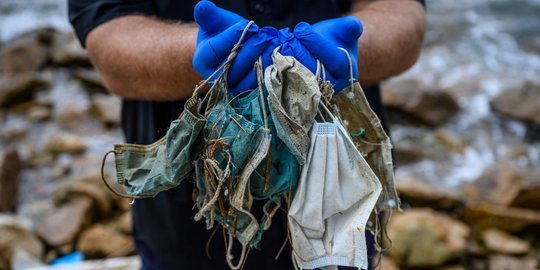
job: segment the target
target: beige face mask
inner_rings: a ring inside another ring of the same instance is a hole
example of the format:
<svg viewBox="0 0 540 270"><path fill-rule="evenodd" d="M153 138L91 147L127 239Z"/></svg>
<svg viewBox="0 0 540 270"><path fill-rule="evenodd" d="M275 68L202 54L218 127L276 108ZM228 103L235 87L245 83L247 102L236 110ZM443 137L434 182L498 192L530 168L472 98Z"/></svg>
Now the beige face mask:
<svg viewBox="0 0 540 270"><path fill-rule="evenodd" d="M272 54L273 64L265 70L265 85L268 92L268 99L269 107L278 137L282 140L295 156L300 164L304 164L309 146L309 137L308 132L312 125L318 110L319 103L321 96L317 79L313 73L295 59L294 57L280 55L278 46Z"/></svg>

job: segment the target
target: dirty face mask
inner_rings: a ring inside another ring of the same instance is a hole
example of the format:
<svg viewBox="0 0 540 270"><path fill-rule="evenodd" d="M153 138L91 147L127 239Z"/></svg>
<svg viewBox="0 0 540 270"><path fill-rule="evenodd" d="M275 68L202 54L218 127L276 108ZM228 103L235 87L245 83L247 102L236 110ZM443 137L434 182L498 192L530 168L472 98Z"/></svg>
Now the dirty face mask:
<svg viewBox="0 0 540 270"><path fill-rule="evenodd" d="M267 122L271 138L271 144L267 155L251 176L250 184L251 192L254 198L259 200L266 199L271 199L277 202L280 196L292 189L296 187L300 165L296 158L286 144L281 140L277 134L277 129L275 124L275 120L271 118L271 114L267 113L266 120L262 112L262 105L269 109L268 101L263 98L268 96L265 83L261 87L263 100L261 100L260 95L258 91L252 91L249 95L232 100L231 104L235 109L235 111L249 119L253 122L262 125Z"/></svg>
<svg viewBox="0 0 540 270"><path fill-rule="evenodd" d="M285 144L295 156L300 164L304 164L309 146L309 138L308 131L311 127L318 109L319 102L321 97L317 79L314 74L295 59L294 57L280 55L278 46L272 54L273 64L265 70L265 83L268 93L268 101L269 107L277 135Z"/></svg>
<svg viewBox="0 0 540 270"><path fill-rule="evenodd" d="M206 122L204 118L196 113L197 100L192 98L186 102L184 110L178 119L173 121L164 137L152 144L148 145L124 144L115 144L113 152L115 155L116 175L118 183L123 186L126 196L135 198L140 197L153 197L162 191L175 187L180 184L193 168L194 153L200 151L201 146L198 142L198 137L202 130Z"/></svg>
<svg viewBox="0 0 540 270"><path fill-rule="evenodd" d="M349 133L357 149L359 149L366 158L366 160L375 173L379 178L383 188L383 193L379 207L380 210L389 209L400 209L400 201L394 186L394 180L393 165L391 153L392 145L389 138L385 132L379 119L370 107L362 89L359 83L356 82L335 96L334 101L337 106L345 128Z"/></svg>
<svg viewBox="0 0 540 270"><path fill-rule="evenodd" d="M380 193L381 188L377 178L349 138L347 133L338 122L331 123L314 123L310 135L311 143L305 166L302 170L297 190L292 201L288 216L295 262L303 269L312 269L338 265L360 267L367 270L367 256L365 238L366 223Z"/></svg>

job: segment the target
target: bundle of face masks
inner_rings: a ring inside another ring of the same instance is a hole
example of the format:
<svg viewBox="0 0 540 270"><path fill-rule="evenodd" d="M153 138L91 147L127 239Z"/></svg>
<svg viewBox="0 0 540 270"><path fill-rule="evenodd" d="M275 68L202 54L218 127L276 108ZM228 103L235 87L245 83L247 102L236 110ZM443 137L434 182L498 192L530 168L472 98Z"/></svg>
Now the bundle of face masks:
<svg viewBox="0 0 540 270"><path fill-rule="evenodd" d="M365 235L369 218L381 193L381 183L385 191L384 202L399 202L393 188L389 140L369 106L358 83L351 82L351 86L334 97L332 87L320 74L313 74L293 57L280 55L278 47L272 54L273 63L263 71L260 62L256 63L259 87L245 95L233 96L227 90L227 71L241 46L235 46L229 58L214 75L218 75L209 91L202 94L202 84L196 88L191 98L187 101L180 117L172 122L165 137L150 145L119 144L114 147L117 182L122 185L127 196L133 198L152 197L163 191L177 186L188 177L194 179L197 190L196 203L198 210L194 220L205 220L208 230L218 225L225 227L229 235L227 251L231 253L233 240L237 240L243 248L236 265L232 262L233 254L226 254L229 265L234 269L241 268L248 249L258 245L265 230L269 228L273 216L279 208L287 210L294 262L301 268L333 267L340 265L367 268ZM253 200L265 200L262 217L254 216Z"/></svg>

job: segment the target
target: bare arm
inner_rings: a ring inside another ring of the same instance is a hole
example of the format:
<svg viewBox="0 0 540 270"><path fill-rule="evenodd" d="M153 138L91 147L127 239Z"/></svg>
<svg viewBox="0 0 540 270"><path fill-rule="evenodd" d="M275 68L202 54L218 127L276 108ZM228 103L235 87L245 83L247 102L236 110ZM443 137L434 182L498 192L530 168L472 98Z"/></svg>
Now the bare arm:
<svg viewBox="0 0 540 270"><path fill-rule="evenodd" d="M364 31L359 41L359 55L358 64L360 81L364 85L369 85L398 74L404 71L413 65L417 60L423 40L425 28L425 10L419 2L411 0L381 0L377 1L357 0L353 2L351 15L358 17L362 22Z"/></svg>
<svg viewBox="0 0 540 270"><path fill-rule="evenodd" d="M174 24L147 17L134 15L117 18L101 25L91 31L87 37L86 42L90 58L102 77L104 84L111 92L123 97L130 98L153 100L172 100L189 97L194 87L201 79L192 66L192 60L195 49L197 33L197 28L195 24Z"/></svg>

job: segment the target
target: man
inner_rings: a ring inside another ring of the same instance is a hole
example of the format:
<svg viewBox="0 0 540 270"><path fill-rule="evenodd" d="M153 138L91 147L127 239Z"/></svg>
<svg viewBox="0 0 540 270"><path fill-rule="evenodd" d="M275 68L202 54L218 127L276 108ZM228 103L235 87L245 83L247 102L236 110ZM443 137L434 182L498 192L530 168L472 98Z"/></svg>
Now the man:
<svg viewBox="0 0 540 270"><path fill-rule="evenodd" d="M100 73L104 83L111 92L123 97L122 123L127 142L147 145L157 140L165 134L171 121L180 114L185 99L191 95L194 87L202 78L197 71L205 75L224 59L218 55L214 64L197 61L192 65L194 55L200 56L209 53L203 42L210 39L227 40L223 35L234 25L234 21L244 18L252 20L260 27L269 25L279 29L287 27L292 28L290 35L301 42L292 47L291 54L308 62L323 52L317 51L316 44L322 39L337 47L331 40L340 40L330 36L340 32L340 26L347 25L340 20L333 26L329 19L348 14L361 20L364 31L354 51L349 51L358 61L359 80L374 111L383 118L377 82L404 71L416 61L423 40L425 12L419 1L409 0L352 1L342 0L278 0L212 1L218 6L233 13L226 15L221 10L216 18L207 13L198 19L202 29L193 23L196 0L69 0L70 19L82 44L87 48L92 62ZM145 269L227 269L224 256L222 235L219 231L206 246L212 232L205 230L204 224L193 222L192 183L185 182L178 187L160 194L156 198L137 200L133 206L134 240ZM244 269L292 269L290 249L275 259L286 236L286 214L277 215L269 231L264 234L261 244L262 250L251 250ZM238 75L231 79L231 91L242 92L253 86L248 70L238 67ZM245 44L252 40L253 47L243 46L242 51L254 51L262 44L261 54L274 45L275 38L264 39L258 32L249 37ZM308 25L298 30L294 28L301 20L313 25L313 29ZM305 32L309 34L305 40L300 39ZM248 66L253 63L244 63L236 66ZM335 82L342 82L344 78L337 78ZM321 60L325 66L331 63ZM219 23L211 23L214 18Z"/></svg>

